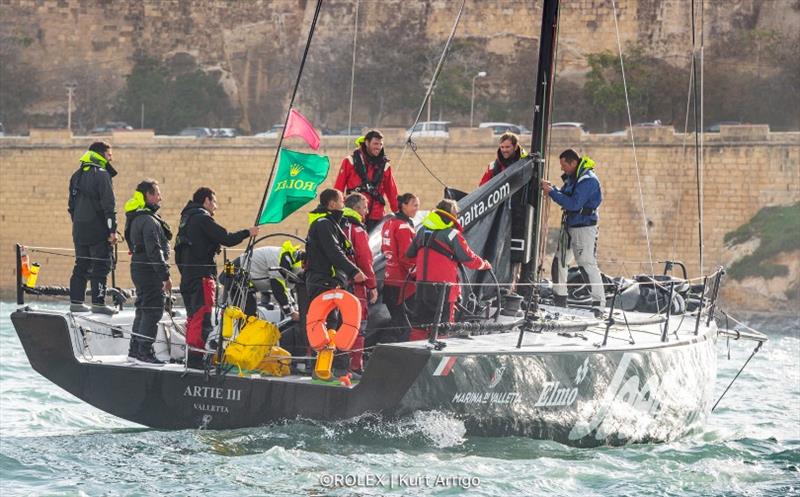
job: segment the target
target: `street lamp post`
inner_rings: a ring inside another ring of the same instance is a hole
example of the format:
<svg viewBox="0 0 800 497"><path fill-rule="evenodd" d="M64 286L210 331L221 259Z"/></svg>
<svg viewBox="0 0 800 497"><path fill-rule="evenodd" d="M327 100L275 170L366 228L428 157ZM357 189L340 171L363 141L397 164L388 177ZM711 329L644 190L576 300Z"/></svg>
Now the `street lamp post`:
<svg viewBox="0 0 800 497"><path fill-rule="evenodd" d="M472 79L472 92L471 99L470 122L470 128L474 127L473 126L474 108L475 90L475 82L477 78L481 78L486 76L487 74L484 70L475 75Z"/></svg>
<svg viewBox="0 0 800 497"><path fill-rule="evenodd" d="M71 134L71 122L72 102L73 92L77 86L77 82L73 81L69 81L64 83L64 87L68 90L68 106L67 110L68 118L68 129Z"/></svg>

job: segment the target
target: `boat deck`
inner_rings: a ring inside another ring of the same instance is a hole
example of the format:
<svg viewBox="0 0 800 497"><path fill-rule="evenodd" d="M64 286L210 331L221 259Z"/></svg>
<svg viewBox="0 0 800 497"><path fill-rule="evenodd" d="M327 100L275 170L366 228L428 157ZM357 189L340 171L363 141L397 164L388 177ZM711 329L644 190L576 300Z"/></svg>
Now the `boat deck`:
<svg viewBox="0 0 800 497"><path fill-rule="evenodd" d="M518 330L480 334L455 331L439 340L445 346L436 350L426 341L389 344L383 346L421 349L430 348L433 355L465 355L487 353L519 354L564 353L604 350L622 350L646 347L664 347L696 340L694 330L696 317L692 315L671 316L669 324L669 339L664 343L661 339L665 320L665 316L621 311L614 312L614 324L610 327L606 346L602 345L607 326L606 321L594 317L590 311L576 308L567 309L541 305L540 331L524 332L521 347L517 348L520 334ZM80 314L60 313L82 330L85 346L83 351L75 350L79 360L124 367L149 368L178 372L197 371L176 362L159 365L131 362L126 356L134 314L134 310L124 310L116 315ZM170 342L173 348L183 349L183 336L170 331L174 323L183 324L183 317L165 318L160 323L157 342ZM165 344L156 352L161 360L180 359L182 353L177 353ZM303 382L312 381L308 374L294 374L280 378L264 377L269 380ZM502 317L507 322L514 322L517 318ZM263 377L255 373L253 377Z"/></svg>

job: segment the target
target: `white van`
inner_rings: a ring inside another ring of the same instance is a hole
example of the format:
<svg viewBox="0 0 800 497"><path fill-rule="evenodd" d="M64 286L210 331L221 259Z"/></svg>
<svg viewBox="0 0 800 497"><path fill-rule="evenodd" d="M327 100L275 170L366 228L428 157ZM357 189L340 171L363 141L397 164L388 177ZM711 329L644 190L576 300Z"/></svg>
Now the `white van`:
<svg viewBox="0 0 800 497"><path fill-rule="evenodd" d="M428 122L420 122L411 128L407 130L406 137L407 138L413 135L413 137L430 137L449 138L449 121L430 121Z"/></svg>

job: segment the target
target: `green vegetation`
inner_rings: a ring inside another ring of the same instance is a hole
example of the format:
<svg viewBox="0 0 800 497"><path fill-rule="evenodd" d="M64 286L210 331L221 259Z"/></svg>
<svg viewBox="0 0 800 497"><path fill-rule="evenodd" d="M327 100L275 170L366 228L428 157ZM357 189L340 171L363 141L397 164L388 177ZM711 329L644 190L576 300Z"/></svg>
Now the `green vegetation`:
<svg viewBox="0 0 800 497"><path fill-rule="evenodd" d="M31 39L11 36L0 38L0 123L4 123L7 132L13 130L18 131L27 127L28 123L25 111L40 96L39 76L33 68L23 62L22 51L31 43Z"/></svg>
<svg viewBox="0 0 800 497"><path fill-rule="evenodd" d="M767 263L766 261L781 253L800 249L800 202L787 206L766 207L761 209L748 223L725 235L724 239L725 243L733 245L743 243L753 238L758 238L760 243L757 249L751 254L733 263L728 272L730 276L737 280L741 280L749 276L762 277L768 279L789 274L786 266Z"/></svg>
<svg viewBox="0 0 800 497"><path fill-rule="evenodd" d="M64 101L63 81L76 81L72 119L75 130L87 130L106 121L123 121L170 134L188 126L242 127L258 131L282 121L299 62L294 50L278 44L252 56L255 63L245 72L237 59L224 63L241 86L235 104L220 83L222 71L208 69L215 61L202 66L187 52L164 58L138 54L124 86L119 92L119 77L100 60L59 72L57 81L44 70L41 74L26 64L25 50L36 41L24 34L0 33L0 120L8 130L23 131L30 126L64 126L67 109L43 112L38 104ZM725 121L769 124L773 130L800 130L800 35L746 27L713 38L704 49L704 126ZM474 121L505 121L531 126L538 51L535 40L520 37L501 54L488 49L487 34L455 38L431 98L430 117L464 125L469 123L473 77L483 70L488 76L475 80ZM383 127L409 125L415 117L445 42L428 38L425 21L389 16L376 28L359 33L355 72L353 124ZM672 54L668 60L653 44L623 46L626 81L633 123L659 121L683 131L690 83L689 45L684 55ZM592 132L622 131L629 124L619 56L613 50L586 55L587 72L557 78L554 88L552 121L580 121ZM297 104L316 126L337 130L346 126L348 120L353 39L338 33L315 39L301 80ZM695 125L692 113L687 121L691 132ZM421 120L428 119L427 107Z"/></svg>
<svg viewBox="0 0 800 497"><path fill-rule="evenodd" d="M120 93L116 107L116 114L119 119L132 123L140 123L142 111L144 105L144 127L154 128L158 133L172 134L186 127L193 126L235 127L237 120L226 93L214 75L205 73L198 69L193 59L189 58L174 59L168 64L151 57L140 57L136 61L131 73L127 78L126 86Z"/></svg>

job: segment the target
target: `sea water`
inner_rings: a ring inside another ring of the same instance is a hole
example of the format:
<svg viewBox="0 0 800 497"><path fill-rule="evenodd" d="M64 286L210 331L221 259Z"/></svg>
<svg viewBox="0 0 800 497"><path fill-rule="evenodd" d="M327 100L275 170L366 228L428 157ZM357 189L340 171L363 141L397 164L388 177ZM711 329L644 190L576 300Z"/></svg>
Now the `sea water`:
<svg viewBox="0 0 800 497"><path fill-rule="evenodd" d="M462 422L437 412L420 412L409 418L388 422L372 415L341 423L291 422L257 428L226 431L159 431L147 429L99 411L58 388L32 370L8 317L16 306L0 303L0 496L147 496L152 495L277 496L472 495L495 496L679 496L800 495L800 331L795 320L759 324L771 338L752 360L700 433L667 444L647 444L577 450L557 443L516 437L492 438L466 436ZM717 398L750 355L754 343L720 340Z"/></svg>

